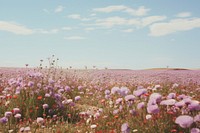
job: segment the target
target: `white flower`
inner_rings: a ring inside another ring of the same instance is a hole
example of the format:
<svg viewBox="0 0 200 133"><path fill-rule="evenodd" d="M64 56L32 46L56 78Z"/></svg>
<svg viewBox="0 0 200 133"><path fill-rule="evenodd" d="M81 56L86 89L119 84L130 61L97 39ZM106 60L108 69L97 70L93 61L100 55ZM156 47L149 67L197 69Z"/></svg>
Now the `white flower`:
<svg viewBox="0 0 200 133"><path fill-rule="evenodd" d="M148 114L147 113L146 118L148 120L152 118L152 115Z"/></svg>
<svg viewBox="0 0 200 133"><path fill-rule="evenodd" d="M31 130L30 127L25 127L24 130L26 132Z"/></svg>
<svg viewBox="0 0 200 133"><path fill-rule="evenodd" d="M92 130L93 129L97 127L98 126L94 124L90 126Z"/></svg>

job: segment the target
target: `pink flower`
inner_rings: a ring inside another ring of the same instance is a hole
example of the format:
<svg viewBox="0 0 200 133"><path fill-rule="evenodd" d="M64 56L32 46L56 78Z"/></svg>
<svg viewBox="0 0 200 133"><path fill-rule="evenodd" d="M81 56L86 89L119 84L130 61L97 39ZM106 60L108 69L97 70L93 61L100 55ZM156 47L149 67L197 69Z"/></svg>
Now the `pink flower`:
<svg viewBox="0 0 200 133"><path fill-rule="evenodd" d="M20 117L21 119L21 114L16 114L14 117L19 119Z"/></svg>
<svg viewBox="0 0 200 133"><path fill-rule="evenodd" d="M45 120L41 117L38 117L36 121L37 121L38 124L42 124L44 121Z"/></svg>

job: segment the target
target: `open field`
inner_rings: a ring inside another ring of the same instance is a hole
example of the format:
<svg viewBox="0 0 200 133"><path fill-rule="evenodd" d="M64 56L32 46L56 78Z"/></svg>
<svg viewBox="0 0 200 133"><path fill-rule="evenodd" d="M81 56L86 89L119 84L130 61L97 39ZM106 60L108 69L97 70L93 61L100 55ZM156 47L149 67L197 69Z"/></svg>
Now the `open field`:
<svg viewBox="0 0 200 133"><path fill-rule="evenodd" d="M21 132L70 133L131 133L133 132L142 133L199 133L200 121L200 106L199 102L200 98L200 70L173 69L145 70L73 70L57 69L53 67L48 69L10 68L0 68L0 132L4 133L11 132Z"/></svg>

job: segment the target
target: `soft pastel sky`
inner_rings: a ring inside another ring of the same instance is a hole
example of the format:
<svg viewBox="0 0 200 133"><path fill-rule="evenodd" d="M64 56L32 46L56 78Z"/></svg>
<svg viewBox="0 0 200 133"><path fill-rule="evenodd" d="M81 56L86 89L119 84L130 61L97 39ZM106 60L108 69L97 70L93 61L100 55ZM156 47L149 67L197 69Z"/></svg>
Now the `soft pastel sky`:
<svg viewBox="0 0 200 133"><path fill-rule="evenodd" d="M45 59L53 54L60 59L59 65L65 67L73 66L75 68L83 68L87 66L90 68L94 65L100 68L106 67L113 68L142 69L156 67L173 67L200 68L200 0L0 0L0 67L23 67L27 63L31 66L39 66L39 59Z"/></svg>

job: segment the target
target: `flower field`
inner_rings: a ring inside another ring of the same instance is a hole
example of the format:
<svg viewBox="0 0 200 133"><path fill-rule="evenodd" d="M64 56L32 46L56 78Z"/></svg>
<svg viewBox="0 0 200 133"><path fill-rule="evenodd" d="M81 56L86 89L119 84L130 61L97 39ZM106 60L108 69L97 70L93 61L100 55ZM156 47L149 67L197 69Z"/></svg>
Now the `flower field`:
<svg viewBox="0 0 200 133"><path fill-rule="evenodd" d="M130 70L84 70L64 69L53 67L47 68L0 68L0 132L5 133L31 132L32 133L108 133L193 133L200 133L200 83L200 70L140 70L136 71Z"/></svg>

